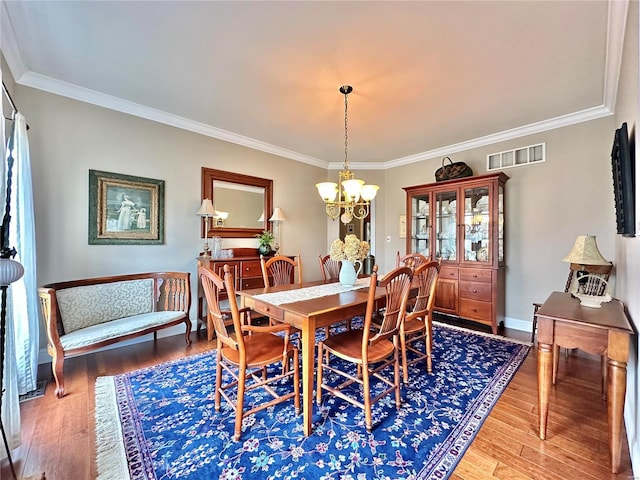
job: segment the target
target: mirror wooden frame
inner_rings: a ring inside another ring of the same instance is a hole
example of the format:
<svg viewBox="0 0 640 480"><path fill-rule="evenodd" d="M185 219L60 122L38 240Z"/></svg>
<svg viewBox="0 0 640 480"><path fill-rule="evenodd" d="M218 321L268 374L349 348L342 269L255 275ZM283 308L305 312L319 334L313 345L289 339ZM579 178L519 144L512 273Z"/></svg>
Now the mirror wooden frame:
<svg viewBox="0 0 640 480"><path fill-rule="evenodd" d="M265 230L271 231L271 222L268 221L272 214L272 206L273 180L241 174L202 167L202 199L209 198L215 205L214 191L214 181L221 181L259 188L264 188L264 225L260 228L222 227L210 226L208 236L210 238L214 236L229 238L249 238L261 233ZM205 222L203 218L201 229L203 239L204 237Z"/></svg>

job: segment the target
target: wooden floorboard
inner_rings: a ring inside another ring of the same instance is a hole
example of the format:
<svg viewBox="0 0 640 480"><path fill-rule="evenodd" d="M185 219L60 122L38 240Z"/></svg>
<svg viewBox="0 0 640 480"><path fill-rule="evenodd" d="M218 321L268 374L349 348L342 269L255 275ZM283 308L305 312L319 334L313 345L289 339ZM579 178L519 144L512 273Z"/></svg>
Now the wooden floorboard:
<svg viewBox="0 0 640 480"><path fill-rule="evenodd" d="M609 468L606 401L601 394L600 377L600 362L598 358L574 352L561 356L558 382L551 395L547 441L540 441L537 434L537 384L536 353L533 349L494 408L472 444L451 476L450 480L604 480L633 480L627 444L623 448L621 473L612 475ZM45 396L21 403L23 444L12 453L19 478L37 475L44 471L48 480L87 480L96 478L95 452L94 393L95 380L98 376L114 375L191 355L214 348L215 342L206 342L206 331L198 337L192 333L193 345L187 346L182 335L160 339L154 344L152 340L138 344L73 358L65 360L66 396L60 400L55 397L55 384L50 380ZM507 329L504 335L527 341L529 334ZM0 479L11 479L10 471L6 459L0 469ZM50 377L50 364L40 368L43 378Z"/></svg>

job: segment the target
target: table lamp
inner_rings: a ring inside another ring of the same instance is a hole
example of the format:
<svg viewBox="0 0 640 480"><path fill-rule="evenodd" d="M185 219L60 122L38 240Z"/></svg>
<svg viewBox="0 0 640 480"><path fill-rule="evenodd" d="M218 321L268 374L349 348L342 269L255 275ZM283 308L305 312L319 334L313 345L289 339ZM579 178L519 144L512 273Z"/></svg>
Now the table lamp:
<svg viewBox="0 0 640 480"><path fill-rule="evenodd" d="M580 299L583 306L588 306L594 308L599 308L601 303L610 301L611 297L605 292L608 285L606 281L598 276L589 274L585 269L586 266L611 265L601 254L597 246L596 237L592 235L579 235L576 240L570 252L562 261L577 265L581 268L576 272L576 276L578 283L578 288L574 295ZM597 286L588 290L603 294L600 295L590 295L585 292L585 287L588 282L596 282Z"/></svg>
<svg viewBox="0 0 640 480"><path fill-rule="evenodd" d="M202 200L202 203L199 209L196 213L197 216L204 217L205 221L205 240L202 257L207 258L211 256L210 251L208 239L209 223L209 218L216 216L216 211L210 199L206 198Z"/></svg>
<svg viewBox="0 0 640 480"><path fill-rule="evenodd" d="M275 255L280 255L279 250L281 246L281 234L280 236L281 227L280 223L286 220L286 219L282 211L279 207L276 207L272 215L269 219L270 222L274 222L275 227L277 227L277 233L275 249Z"/></svg>

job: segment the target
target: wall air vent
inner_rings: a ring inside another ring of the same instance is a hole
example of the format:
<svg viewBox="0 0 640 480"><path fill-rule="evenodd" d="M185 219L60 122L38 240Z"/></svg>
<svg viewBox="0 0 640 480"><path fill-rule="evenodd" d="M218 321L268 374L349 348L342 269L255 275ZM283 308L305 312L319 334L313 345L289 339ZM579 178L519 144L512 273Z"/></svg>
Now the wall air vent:
<svg viewBox="0 0 640 480"><path fill-rule="evenodd" d="M533 145L514 149L487 155L487 171L492 171L507 168L543 162L546 160L546 143Z"/></svg>

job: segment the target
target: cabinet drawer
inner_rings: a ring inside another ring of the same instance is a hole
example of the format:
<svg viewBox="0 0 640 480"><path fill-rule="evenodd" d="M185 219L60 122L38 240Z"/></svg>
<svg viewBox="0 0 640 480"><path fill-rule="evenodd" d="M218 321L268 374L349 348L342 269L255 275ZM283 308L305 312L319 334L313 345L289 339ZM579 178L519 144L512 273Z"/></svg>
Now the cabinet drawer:
<svg viewBox="0 0 640 480"><path fill-rule="evenodd" d="M264 287L262 276L258 278L242 278L240 282L241 283L240 288L244 290L249 289L260 288Z"/></svg>
<svg viewBox="0 0 640 480"><path fill-rule="evenodd" d="M475 282L486 282L490 283L492 279L492 269L464 269L462 268L459 270L460 280Z"/></svg>
<svg viewBox="0 0 640 480"><path fill-rule="evenodd" d="M441 267L440 271L439 276L440 279L444 279L457 280L458 278L458 269L456 268L445 267Z"/></svg>
<svg viewBox="0 0 640 480"><path fill-rule="evenodd" d="M491 302L492 287L491 283L470 282L466 281L460 281L459 286L459 294L460 298L467 298L475 300L486 301Z"/></svg>
<svg viewBox="0 0 640 480"><path fill-rule="evenodd" d="M490 322L492 318L491 314L492 306L490 302L486 302L464 298L460 298L460 317L486 322Z"/></svg>
<svg viewBox="0 0 640 480"><path fill-rule="evenodd" d="M241 275L243 278L254 277L262 277L261 265L259 261L242 261L240 266L241 270ZM262 284L258 285L262 287Z"/></svg>

